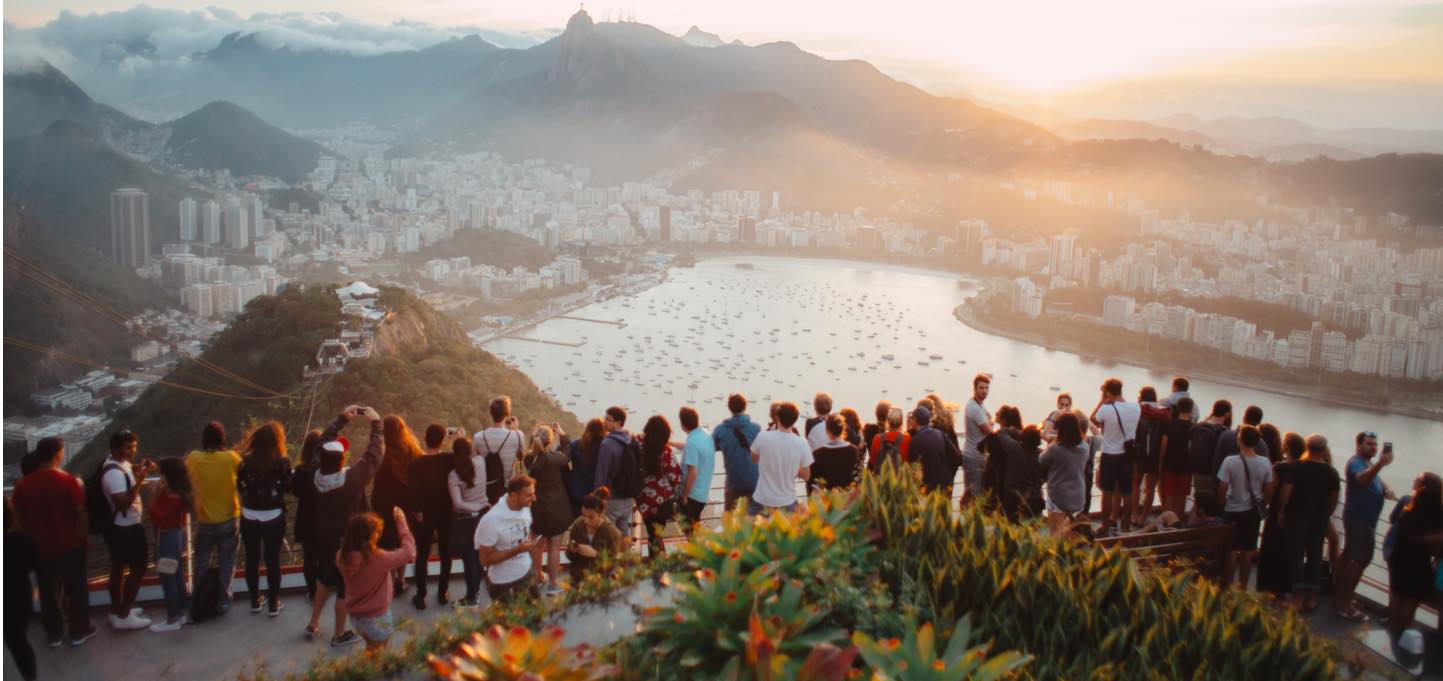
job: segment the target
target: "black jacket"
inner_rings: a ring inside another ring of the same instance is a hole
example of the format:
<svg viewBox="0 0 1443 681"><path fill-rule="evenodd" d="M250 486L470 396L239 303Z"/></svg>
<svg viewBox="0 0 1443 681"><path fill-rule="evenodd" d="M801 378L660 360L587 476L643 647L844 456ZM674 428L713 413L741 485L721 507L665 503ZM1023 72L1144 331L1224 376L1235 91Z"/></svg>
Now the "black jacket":
<svg viewBox="0 0 1443 681"><path fill-rule="evenodd" d="M346 526L352 516L367 509L365 491L379 468L384 448L381 421L376 421L372 423L368 445L362 458L349 467L329 476L322 474L318 469L313 475L316 488L316 530L318 542L330 546L339 546ZM343 414L327 428L323 436L323 441L334 440L340 431L347 423L347 419Z"/></svg>

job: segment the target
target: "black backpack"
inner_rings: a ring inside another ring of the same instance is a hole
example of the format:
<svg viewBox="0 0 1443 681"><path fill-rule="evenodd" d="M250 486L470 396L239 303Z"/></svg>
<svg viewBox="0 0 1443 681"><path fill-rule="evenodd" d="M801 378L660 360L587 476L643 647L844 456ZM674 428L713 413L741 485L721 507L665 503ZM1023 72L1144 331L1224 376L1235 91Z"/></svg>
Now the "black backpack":
<svg viewBox="0 0 1443 681"><path fill-rule="evenodd" d="M483 435L479 438L484 449L483 458L485 465L485 484L488 500L491 505L495 505L506 492L506 486L509 481L508 472L500 458L499 449L504 449L509 441L511 433L507 433L497 451L491 451L488 439ZM522 453L518 447L517 460L522 459Z"/></svg>
<svg viewBox="0 0 1443 681"><path fill-rule="evenodd" d="M88 518L89 532L95 535L103 535L113 527L115 518L126 509L115 509L104 491L102 481L104 474L109 470L122 468L117 464L106 462L85 481L85 491L86 509ZM129 493L129 483L125 492Z"/></svg>
<svg viewBox="0 0 1443 681"><path fill-rule="evenodd" d="M629 438L624 448L611 481L611 491L614 498L624 499L635 498L642 492L643 482L641 467L642 454L640 442L635 438Z"/></svg>
<svg viewBox="0 0 1443 681"><path fill-rule="evenodd" d="M1213 461L1217 440L1226 427L1219 424L1199 423L1190 430L1188 454L1192 472L1199 475L1215 475L1217 471Z"/></svg>

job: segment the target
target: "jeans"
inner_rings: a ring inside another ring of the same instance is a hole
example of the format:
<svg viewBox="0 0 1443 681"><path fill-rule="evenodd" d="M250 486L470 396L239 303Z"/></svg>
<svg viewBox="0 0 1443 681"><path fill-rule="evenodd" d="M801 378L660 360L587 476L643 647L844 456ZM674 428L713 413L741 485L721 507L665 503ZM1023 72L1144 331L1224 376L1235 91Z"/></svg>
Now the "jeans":
<svg viewBox="0 0 1443 681"><path fill-rule="evenodd" d="M233 519L220 523L197 525L194 549L194 569L202 575L209 566L212 553L216 554L220 577L219 604L223 611L229 609L237 550L237 520Z"/></svg>
<svg viewBox="0 0 1443 681"><path fill-rule="evenodd" d="M42 624L49 640L54 641L60 640L64 632L64 623L62 619L62 603L69 620L69 630L72 638L88 633L91 628L89 617L89 594L86 579L86 561L83 547L51 555L40 555L37 560L36 573L40 597Z"/></svg>
<svg viewBox="0 0 1443 681"><path fill-rule="evenodd" d="M1288 560L1289 576L1294 592L1306 589L1315 591L1319 589L1321 582L1322 552L1323 544L1326 533L1326 525L1321 523L1310 523L1297 520L1286 523L1285 529L1286 545Z"/></svg>
<svg viewBox="0 0 1443 681"><path fill-rule="evenodd" d="M173 621L181 617L187 610L189 597L188 588L189 567L186 552L188 542L186 529L182 528L157 530L156 547L156 572L163 591L167 612L167 620Z"/></svg>
<svg viewBox="0 0 1443 681"><path fill-rule="evenodd" d="M610 519L620 532L623 539L627 540L631 539L632 522L635 500L630 498L613 499L608 502L605 511L606 516Z"/></svg>
<svg viewBox="0 0 1443 681"><path fill-rule="evenodd" d="M451 531L450 554L445 557L447 563L452 556L459 552L462 562L466 589L465 598L469 601L473 601L479 597L482 575L478 552L474 544L475 531L480 519L480 514L473 516L453 516Z"/></svg>
<svg viewBox="0 0 1443 681"><path fill-rule="evenodd" d="M437 593L443 596L447 595L451 571L450 546L452 534L452 521L447 515L428 512L424 516L427 522L419 523L415 536L417 548L413 580L417 587L417 598L424 598L427 593L427 583L429 576L429 560L433 541L436 545L441 559L437 587Z"/></svg>
<svg viewBox="0 0 1443 681"><path fill-rule="evenodd" d="M266 596L272 604L276 603L279 596L282 575L280 567L280 552L284 537L286 524L285 515L269 521L259 521L242 518L240 522L240 529L246 552L245 579L252 605L259 604L261 596L259 589L259 565L262 558L265 560L268 586Z"/></svg>

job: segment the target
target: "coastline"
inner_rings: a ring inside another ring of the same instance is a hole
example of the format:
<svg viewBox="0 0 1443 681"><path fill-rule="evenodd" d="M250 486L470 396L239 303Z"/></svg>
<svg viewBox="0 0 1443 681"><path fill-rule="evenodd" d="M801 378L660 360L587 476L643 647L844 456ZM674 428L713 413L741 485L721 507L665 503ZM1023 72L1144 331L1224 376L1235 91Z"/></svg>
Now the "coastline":
<svg viewBox="0 0 1443 681"><path fill-rule="evenodd" d="M1430 420L1439 419L1443 414L1420 407L1411 405L1381 406L1376 402L1350 399L1329 394L1281 387L1271 382L1260 384L1230 374L1191 369L1184 371L1165 366L1147 364L1121 356L1092 352L1071 343L1048 343L1037 335L982 321L973 312L974 301L991 294L997 285L994 278L982 280L982 290L953 309L954 317L960 322L976 331L1038 346L1049 350L1068 353L1095 360L1120 364L1146 370L1186 375L1225 385L1251 389L1294 398L1315 400L1333 405L1387 414Z"/></svg>

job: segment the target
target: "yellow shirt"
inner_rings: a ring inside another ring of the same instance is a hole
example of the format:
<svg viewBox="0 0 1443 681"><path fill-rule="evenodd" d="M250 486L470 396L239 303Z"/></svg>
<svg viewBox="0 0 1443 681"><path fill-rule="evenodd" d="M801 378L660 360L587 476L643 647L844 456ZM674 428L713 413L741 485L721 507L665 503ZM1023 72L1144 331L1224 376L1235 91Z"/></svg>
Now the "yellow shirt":
<svg viewBox="0 0 1443 681"><path fill-rule="evenodd" d="M196 506L197 522L203 524L223 523L239 517L240 507L236 486L237 470L243 458L236 452L231 450L212 451L208 450L197 450L189 453L184 461L193 486Z"/></svg>

